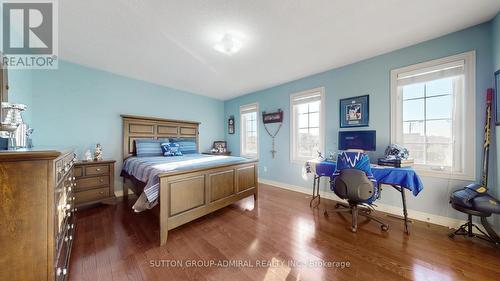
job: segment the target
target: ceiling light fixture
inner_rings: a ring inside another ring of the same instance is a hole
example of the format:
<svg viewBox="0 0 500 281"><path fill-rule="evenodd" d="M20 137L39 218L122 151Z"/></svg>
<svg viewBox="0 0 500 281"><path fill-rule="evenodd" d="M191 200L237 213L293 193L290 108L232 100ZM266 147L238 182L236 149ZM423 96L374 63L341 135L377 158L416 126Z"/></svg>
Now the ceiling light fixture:
<svg viewBox="0 0 500 281"><path fill-rule="evenodd" d="M240 50L242 46L242 43L239 39L228 33L226 33L220 41L214 45L214 49L222 53L230 56L234 54Z"/></svg>

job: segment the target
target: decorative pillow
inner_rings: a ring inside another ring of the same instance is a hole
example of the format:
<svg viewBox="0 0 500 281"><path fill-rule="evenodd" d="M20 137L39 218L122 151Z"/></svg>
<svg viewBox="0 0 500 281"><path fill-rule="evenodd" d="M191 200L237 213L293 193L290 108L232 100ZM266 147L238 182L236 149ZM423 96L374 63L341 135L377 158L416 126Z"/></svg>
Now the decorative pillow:
<svg viewBox="0 0 500 281"><path fill-rule="evenodd" d="M137 139L139 140L135 140L136 151L136 155L139 157L143 157L160 156L162 155L161 143L162 142L158 140L142 139Z"/></svg>
<svg viewBox="0 0 500 281"><path fill-rule="evenodd" d="M161 146L162 151L164 156L181 156L183 155L181 151L179 150L180 146L179 144L175 143L162 143Z"/></svg>
<svg viewBox="0 0 500 281"><path fill-rule="evenodd" d="M170 142L179 144L180 148L180 152L181 152L184 154L193 154L198 152L197 150L196 139L194 138L178 138L176 139L170 139Z"/></svg>

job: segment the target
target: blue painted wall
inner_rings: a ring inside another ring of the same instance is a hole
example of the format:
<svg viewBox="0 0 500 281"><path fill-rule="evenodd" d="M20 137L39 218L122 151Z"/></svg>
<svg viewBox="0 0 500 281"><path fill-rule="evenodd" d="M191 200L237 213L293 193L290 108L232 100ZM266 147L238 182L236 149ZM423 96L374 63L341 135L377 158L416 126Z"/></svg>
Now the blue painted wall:
<svg viewBox="0 0 500 281"><path fill-rule="evenodd" d="M482 129L484 122L484 103L486 89L492 86L492 48L491 23L489 22L416 45L349 65L236 98L225 102L225 111L226 119L233 114L236 119L236 134L230 135L226 132L229 148L238 155L240 150L239 143L239 105L258 102L261 111L272 111L280 108L284 111L285 121L276 141L278 153L276 159L272 159L269 151L271 147L271 138L266 134L261 121L259 127L259 138L260 158L259 177L265 179L302 187L311 188L312 178L303 178L302 173L303 169L302 164L291 163L289 159L290 129L290 114L289 95L300 91L323 86L326 94L326 151L336 151L339 126L339 99L347 97L370 94L370 127L365 129L377 129L377 152L371 154L372 158L381 156L390 139L390 70L396 68L472 50L476 50L476 58L477 130L471 133L477 135L477 164L481 161ZM464 218L448 206L448 199L452 190L464 186L467 182L427 177L423 179L425 190L417 197L408 199L410 209L447 217ZM397 193L387 189L382 195L382 203L400 207L401 202ZM495 175L491 175L491 181L495 183ZM479 176L479 164L477 171Z"/></svg>
<svg viewBox="0 0 500 281"><path fill-rule="evenodd" d="M83 154L85 150L93 148L96 143L101 143L104 151L104 158L117 159L116 180L116 189L121 190L121 182L118 176L121 165L122 150L122 128L120 114L128 114L197 121L201 122L200 131L200 149L208 150L214 140L224 139L224 125L223 121L224 105L222 101L169 88L141 81L63 61L60 61L58 70L33 71L31 76L33 89L31 100L32 125L35 129L34 142L36 146L54 145L75 146L79 155Z"/></svg>
<svg viewBox="0 0 500 281"><path fill-rule="evenodd" d="M500 11L492 21L492 33L493 55L494 67L493 72L500 70ZM493 150L494 153L496 153L496 161L497 159L496 166L497 164L496 174L500 176L500 153L498 150L500 147L500 126L495 126L496 134L496 150ZM500 179L497 179L497 198L500 198ZM500 89L496 89L496 99L500 98ZM500 220L499 216L496 216L496 226L500 225ZM497 107L496 114L499 115L500 113L500 107ZM500 120L500 117L495 118Z"/></svg>
<svg viewBox="0 0 500 281"><path fill-rule="evenodd" d="M26 123L30 124L32 119L32 94L33 90L32 75L33 72L29 70L8 70L9 80L9 102L14 103L19 103L28 105L28 110L23 113L23 118Z"/></svg>
<svg viewBox="0 0 500 281"><path fill-rule="evenodd" d="M492 21L492 28L493 46L494 70L500 70L500 11Z"/></svg>

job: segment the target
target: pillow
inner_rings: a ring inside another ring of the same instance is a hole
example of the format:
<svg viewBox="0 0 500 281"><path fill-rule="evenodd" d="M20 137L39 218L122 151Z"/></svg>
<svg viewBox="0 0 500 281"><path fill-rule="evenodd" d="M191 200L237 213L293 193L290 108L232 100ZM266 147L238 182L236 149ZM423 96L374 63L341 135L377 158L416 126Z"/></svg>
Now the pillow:
<svg viewBox="0 0 500 281"><path fill-rule="evenodd" d="M160 156L164 153L162 153L161 145L161 141L156 140L144 139L137 139L139 140L135 140L136 153L137 157L143 157Z"/></svg>
<svg viewBox="0 0 500 281"><path fill-rule="evenodd" d="M162 143L161 146L162 151L164 156L181 156L183 155L181 151L179 150L180 146L179 144L175 143Z"/></svg>
<svg viewBox="0 0 500 281"><path fill-rule="evenodd" d="M180 145L180 152L182 152L184 154L191 154L198 153L197 149L196 138L178 138L176 139L170 139L171 144L172 143L176 143Z"/></svg>

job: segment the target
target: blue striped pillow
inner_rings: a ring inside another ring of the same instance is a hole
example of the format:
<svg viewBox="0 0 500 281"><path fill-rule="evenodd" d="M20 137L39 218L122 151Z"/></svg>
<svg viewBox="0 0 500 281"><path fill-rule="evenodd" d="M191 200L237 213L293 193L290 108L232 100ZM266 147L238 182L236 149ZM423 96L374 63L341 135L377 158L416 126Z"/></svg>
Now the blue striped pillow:
<svg viewBox="0 0 500 281"><path fill-rule="evenodd" d="M196 138L178 138L176 139L170 139L170 142L179 144L180 148L180 152L183 154L193 154L198 152L197 149Z"/></svg>
<svg viewBox="0 0 500 281"><path fill-rule="evenodd" d="M149 140L139 139L135 141L136 151L137 158L138 157L145 157L158 156L162 156L163 154L161 147L161 143L164 141L158 140Z"/></svg>

